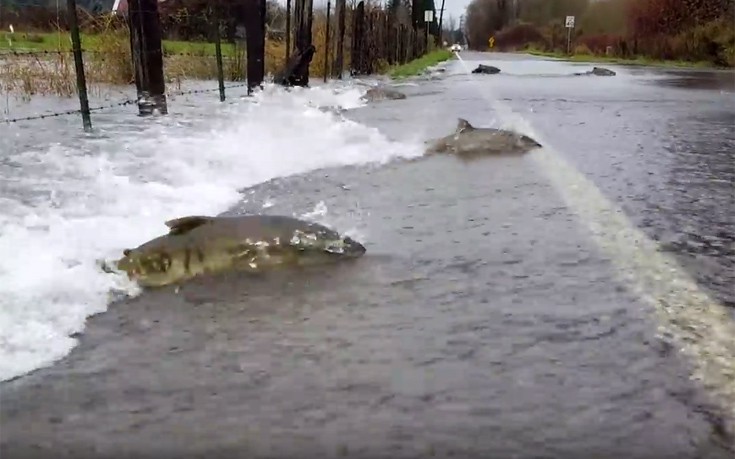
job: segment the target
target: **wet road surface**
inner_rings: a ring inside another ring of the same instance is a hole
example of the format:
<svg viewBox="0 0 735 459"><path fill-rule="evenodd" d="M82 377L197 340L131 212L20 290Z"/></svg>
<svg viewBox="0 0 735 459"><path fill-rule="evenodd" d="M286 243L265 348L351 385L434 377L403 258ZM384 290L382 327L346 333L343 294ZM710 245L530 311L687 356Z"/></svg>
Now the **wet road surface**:
<svg viewBox="0 0 735 459"><path fill-rule="evenodd" d="M324 219L342 230L355 228L369 251L364 258L340 266L252 277L233 275L195 281L179 289L161 289L111 306L108 312L90 319L79 346L61 363L2 385L0 412L1 457L386 457L618 458L731 458L721 410L689 378L689 361L657 336L657 324L641 299L614 276L613 260L594 243L577 216L529 155L463 162L445 156L372 167L331 169L269 182L244 192L244 201L231 213L258 212L299 214L324 205ZM439 137L453 130L459 115L478 125L489 125L502 107L486 101L505 101L576 166L650 234L669 230L678 258L689 261L690 272L722 302L733 301L725 283L732 278L732 215L724 209L731 202L733 133L726 125L733 115L717 94L734 88L690 90L622 79L588 79L582 83L528 76L464 76L455 61L446 75L405 88L408 99L383 102L346 114L396 137ZM706 250L689 251L690 233L711 238ZM513 55L508 63L523 74L527 62ZM693 154L723 157L707 162L690 158ZM676 145L664 125L678 132ZM464 59L488 59L482 55L463 54Z"/></svg>

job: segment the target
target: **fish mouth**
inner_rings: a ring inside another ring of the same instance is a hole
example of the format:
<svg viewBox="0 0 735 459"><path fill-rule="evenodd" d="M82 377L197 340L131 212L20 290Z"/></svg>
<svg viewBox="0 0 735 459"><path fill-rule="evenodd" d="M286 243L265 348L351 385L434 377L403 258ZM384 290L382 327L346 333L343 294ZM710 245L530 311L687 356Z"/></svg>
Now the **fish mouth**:
<svg viewBox="0 0 735 459"><path fill-rule="evenodd" d="M123 272L127 275L128 279L137 283L142 286L159 286L168 284L175 280L176 275L172 270L173 263L179 260L178 254L170 254L164 251L142 252L126 249L123 256L115 262L103 266L103 270L107 272L115 271Z"/></svg>
<svg viewBox="0 0 735 459"><path fill-rule="evenodd" d="M366 249L363 244L353 239L346 235L343 239L345 246L345 251L349 256L356 257L362 256L366 253Z"/></svg>

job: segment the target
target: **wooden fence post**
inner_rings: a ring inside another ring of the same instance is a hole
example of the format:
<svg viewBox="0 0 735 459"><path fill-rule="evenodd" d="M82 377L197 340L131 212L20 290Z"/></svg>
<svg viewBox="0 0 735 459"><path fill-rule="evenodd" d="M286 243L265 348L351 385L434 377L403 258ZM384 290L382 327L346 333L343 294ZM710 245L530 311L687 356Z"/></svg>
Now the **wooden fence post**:
<svg viewBox="0 0 735 459"><path fill-rule="evenodd" d="M295 19L297 26L295 41L297 52L302 55L308 52L313 48L312 39L313 7L313 0L296 0L295 11ZM308 86L309 76L309 65L301 65L298 69L298 75L294 75L294 81L299 85L304 86Z"/></svg>
<svg viewBox="0 0 735 459"><path fill-rule="evenodd" d="M291 0L286 0L286 43L285 60L287 64L290 58L291 46L291 33L292 29L291 22Z"/></svg>
<svg viewBox="0 0 735 459"><path fill-rule="evenodd" d="M221 102L225 100L224 74L223 67L222 53L221 48L221 30L220 32L221 23L219 19L219 11L215 15L215 49L217 69L219 89L219 96Z"/></svg>
<svg viewBox="0 0 735 459"><path fill-rule="evenodd" d="M265 20L266 4L265 0L247 0L244 17L246 38L247 62L247 79L248 93L252 92L253 88L261 86L264 80L265 68L264 55L265 57Z"/></svg>
<svg viewBox="0 0 735 459"><path fill-rule="evenodd" d="M336 55L333 67L333 75L337 78L342 79L344 63L344 41L345 33L346 11L346 0L336 0L336 8L338 12L338 31Z"/></svg>
<svg viewBox="0 0 735 459"><path fill-rule="evenodd" d="M139 115L147 115L157 112L161 114L167 114L167 105L165 93L165 84L163 68L162 41L157 0L129 0L128 8L131 39L131 49L135 71L135 77L138 96Z"/></svg>
<svg viewBox="0 0 735 459"><path fill-rule="evenodd" d="M84 130L88 132L92 129L86 82L82 53L76 6L76 0L67 0L67 13L69 16L69 22L73 47L77 85Z"/></svg>
<svg viewBox="0 0 735 459"><path fill-rule="evenodd" d="M323 81L326 83L328 78L329 70L330 44L330 18L331 0L327 0L327 5L326 28L325 46L324 73Z"/></svg>
<svg viewBox="0 0 735 459"><path fill-rule="evenodd" d="M365 8L364 1L360 1L357 6L353 14L352 42L351 61L351 74L358 75L365 73L366 48L365 31L366 27Z"/></svg>

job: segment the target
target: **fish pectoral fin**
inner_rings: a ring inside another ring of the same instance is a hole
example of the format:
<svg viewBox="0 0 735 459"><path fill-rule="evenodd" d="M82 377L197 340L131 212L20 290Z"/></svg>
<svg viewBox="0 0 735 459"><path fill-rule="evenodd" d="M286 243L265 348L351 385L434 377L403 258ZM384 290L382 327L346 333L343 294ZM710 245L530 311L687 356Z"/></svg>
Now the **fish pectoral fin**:
<svg viewBox="0 0 735 459"><path fill-rule="evenodd" d="M166 226L170 228L169 235L178 235L186 233L196 228L213 220L213 217L203 216L188 216L170 220L165 222Z"/></svg>

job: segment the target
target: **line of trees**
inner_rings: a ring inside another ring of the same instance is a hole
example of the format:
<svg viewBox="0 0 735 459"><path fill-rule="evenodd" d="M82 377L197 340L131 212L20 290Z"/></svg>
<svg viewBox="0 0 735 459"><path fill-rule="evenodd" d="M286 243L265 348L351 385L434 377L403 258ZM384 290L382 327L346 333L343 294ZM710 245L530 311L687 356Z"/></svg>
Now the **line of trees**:
<svg viewBox="0 0 735 459"><path fill-rule="evenodd" d="M234 32L234 12L240 2L233 0L167 0L158 4L163 32L166 38L191 41L211 39L212 29L212 16L215 10L227 25L226 35L231 36ZM0 26L7 30L8 25L13 24L16 30L31 31L49 31L58 28L67 29L65 10L67 1L47 0L0 0ZM439 32L439 13L436 9L435 0L387 0L384 7L399 23L409 26L415 23L422 29L424 25L424 10L434 10L434 18L430 25L430 34L436 36ZM286 24L285 2L274 0L266 0L266 24L271 36L280 37L284 35ZM77 0L80 20L84 23L87 18L92 26L96 17L108 13L115 0ZM383 1L377 0L368 0L364 3L368 9L383 8ZM354 11L359 0L347 0L348 11ZM332 13L334 13L335 1L332 1Z"/></svg>
<svg viewBox="0 0 735 459"><path fill-rule="evenodd" d="M68 27L65 15L68 3L64 0L19 0L0 0L0 28L7 31L9 25L13 25L16 30L31 31L42 31L54 29L58 25L64 28ZM80 18L109 12L115 0L76 0Z"/></svg>
<svg viewBox="0 0 735 459"><path fill-rule="evenodd" d="M566 50L566 31L564 21L567 15L575 16L576 22L572 37L572 47L576 53L593 54L611 54L622 57L645 56L657 59L674 59L694 61L706 61L721 66L735 66L735 0L472 0L466 12L466 30L470 47L479 50L487 48L489 37L495 37L495 46L502 50L522 49L531 47L546 51L562 52Z"/></svg>

